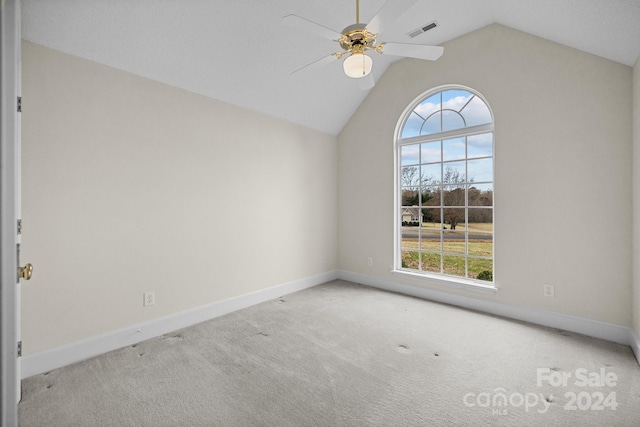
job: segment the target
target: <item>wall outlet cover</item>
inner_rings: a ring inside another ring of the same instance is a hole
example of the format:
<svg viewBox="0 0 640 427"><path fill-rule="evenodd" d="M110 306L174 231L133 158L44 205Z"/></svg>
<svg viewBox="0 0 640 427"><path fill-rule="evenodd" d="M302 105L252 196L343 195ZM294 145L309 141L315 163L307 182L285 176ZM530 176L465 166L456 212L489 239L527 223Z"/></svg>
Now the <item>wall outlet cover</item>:
<svg viewBox="0 0 640 427"><path fill-rule="evenodd" d="M144 292L143 307L145 307L150 306L155 304L155 293L154 291Z"/></svg>

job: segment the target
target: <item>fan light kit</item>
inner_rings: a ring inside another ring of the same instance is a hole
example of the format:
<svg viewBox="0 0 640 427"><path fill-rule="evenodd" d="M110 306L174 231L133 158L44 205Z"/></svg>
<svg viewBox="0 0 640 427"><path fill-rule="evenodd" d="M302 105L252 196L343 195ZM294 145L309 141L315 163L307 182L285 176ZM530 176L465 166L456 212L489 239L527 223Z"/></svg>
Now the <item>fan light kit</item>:
<svg viewBox="0 0 640 427"><path fill-rule="evenodd" d="M372 69L373 61L370 56L365 55L363 52L353 52L350 56L345 59L343 63L343 68L345 73L348 77L355 78L359 78L364 77L370 73Z"/></svg>
<svg viewBox="0 0 640 427"><path fill-rule="evenodd" d="M343 67L345 74L349 77L360 80L362 89L370 89L374 84L371 74L373 66L373 59L366 52L372 50L379 54L384 53L404 57L409 57L426 60L437 60L443 53L444 49L439 46L433 46L398 43L375 43L381 28L382 23L388 24L394 21L418 0L388 0L368 24L359 23L359 0L356 0L356 23L347 27L340 33L316 23L295 15L286 15L282 20L284 24L296 29L306 31L337 42L343 50L333 53L295 71L296 72L326 64L344 56Z"/></svg>

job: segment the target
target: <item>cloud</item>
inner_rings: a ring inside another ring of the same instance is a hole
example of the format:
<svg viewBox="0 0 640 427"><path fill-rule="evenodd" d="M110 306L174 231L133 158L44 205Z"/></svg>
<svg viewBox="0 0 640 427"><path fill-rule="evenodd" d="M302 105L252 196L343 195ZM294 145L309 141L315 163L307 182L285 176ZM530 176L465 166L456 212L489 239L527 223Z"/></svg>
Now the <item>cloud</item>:
<svg viewBox="0 0 640 427"><path fill-rule="evenodd" d="M474 97L460 112L463 116L468 126L472 126L484 124L492 122L491 114L486 104L478 97L474 95Z"/></svg>
<svg viewBox="0 0 640 427"><path fill-rule="evenodd" d="M422 144L421 151L421 155L422 163L426 163L439 162L441 161L441 141L436 141L434 142Z"/></svg>
<svg viewBox="0 0 640 427"><path fill-rule="evenodd" d="M493 181L493 159L490 158L488 159L468 160L468 175L473 178L475 182L489 182Z"/></svg>
<svg viewBox="0 0 640 427"><path fill-rule="evenodd" d="M465 143L464 138L454 138L456 139L443 140L443 157L444 161L449 160L465 159Z"/></svg>
<svg viewBox="0 0 640 427"><path fill-rule="evenodd" d="M468 158L491 156L493 155L493 134L490 132L486 133L467 137L468 149Z"/></svg>
<svg viewBox="0 0 640 427"><path fill-rule="evenodd" d="M419 115L424 119L428 118L431 114L439 110L440 110L441 100L440 92L434 95L421 102L414 110Z"/></svg>
<svg viewBox="0 0 640 427"><path fill-rule="evenodd" d="M401 146L401 164L406 165L419 164L419 153L420 151L419 144L412 144L414 145Z"/></svg>

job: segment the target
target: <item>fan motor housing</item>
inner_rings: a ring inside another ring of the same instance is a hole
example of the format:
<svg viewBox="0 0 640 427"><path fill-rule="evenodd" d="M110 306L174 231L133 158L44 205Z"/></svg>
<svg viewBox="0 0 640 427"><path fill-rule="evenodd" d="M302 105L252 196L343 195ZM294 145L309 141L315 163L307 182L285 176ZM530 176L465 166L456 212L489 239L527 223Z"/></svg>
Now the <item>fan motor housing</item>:
<svg viewBox="0 0 640 427"><path fill-rule="evenodd" d="M366 30L366 24L354 24L343 29L342 36L339 41L340 45L344 50L351 51L355 46L359 50L372 49L376 39L377 35L373 34Z"/></svg>

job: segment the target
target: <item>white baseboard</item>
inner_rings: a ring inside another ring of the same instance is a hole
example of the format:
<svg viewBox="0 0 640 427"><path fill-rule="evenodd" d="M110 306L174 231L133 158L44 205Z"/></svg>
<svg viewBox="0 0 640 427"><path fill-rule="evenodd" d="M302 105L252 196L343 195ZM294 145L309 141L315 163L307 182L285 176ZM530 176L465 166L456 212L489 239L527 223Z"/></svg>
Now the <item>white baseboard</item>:
<svg viewBox="0 0 640 427"><path fill-rule="evenodd" d="M639 364L640 364L640 338L637 333L633 328L630 328L630 346Z"/></svg>
<svg viewBox="0 0 640 427"><path fill-rule="evenodd" d="M200 307L125 328L58 347L22 356L21 365L21 377L26 378L74 363L165 334L180 329L227 314L231 312L302 290L333 280L337 279L337 271L331 271L322 274L293 281L251 293L231 298Z"/></svg>
<svg viewBox="0 0 640 427"><path fill-rule="evenodd" d="M640 341L632 328L628 326L604 322L545 310L522 306L491 300L456 294L398 282L343 270L338 270L338 278L344 280L390 291L457 306L539 325L565 330L630 346L640 364Z"/></svg>

